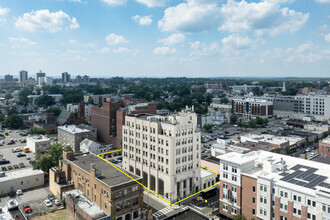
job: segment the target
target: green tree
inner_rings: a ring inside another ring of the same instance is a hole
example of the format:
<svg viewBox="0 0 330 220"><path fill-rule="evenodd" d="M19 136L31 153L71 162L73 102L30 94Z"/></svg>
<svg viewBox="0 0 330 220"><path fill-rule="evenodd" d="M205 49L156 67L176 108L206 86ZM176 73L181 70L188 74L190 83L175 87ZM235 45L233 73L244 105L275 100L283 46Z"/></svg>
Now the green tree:
<svg viewBox="0 0 330 220"><path fill-rule="evenodd" d="M57 116L60 115L61 111L61 109L57 107L49 107L46 111L46 113L52 113L55 115L53 116Z"/></svg>
<svg viewBox="0 0 330 220"><path fill-rule="evenodd" d="M225 98L221 98L220 101L221 104L228 104L229 102L228 98L224 97Z"/></svg>
<svg viewBox="0 0 330 220"><path fill-rule="evenodd" d="M204 129L208 131L208 132L212 129L213 125L211 124L205 124L204 127Z"/></svg>
<svg viewBox="0 0 330 220"><path fill-rule="evenodd" d="M4 98L8 100L13 98L12 94L9 92L7 92L4 97Z"/></svg>
<svg viewBox="0 0 330 220"><path fill-rule="evenodd" d="M27 133L30 134L42 134L42 135L46 134L46 130L45 129L32 127L32 129L31 127Z"/></svg>
<svg viewBox="0 0 330 220"><path fill-rule="evenodd" d="M50 168L57 165L60 158L61 158L63 151L64 147L60 144L58 143L54 143L56 144L51 145L49 150L48 153L44 154L37 154L36 158L33 164L34 169L40 169L48 173Z"/></svg>
<svg viewBox="0 0 330 220"><path fill-rule="evenodd" d="M33 86L29 86L31 87L26 87L21 90L20 91L18 94L18 99L19 103L26 106L30 101L28 98L28 96L32 94L33 92Z"/></svg>
<svg viewBox="0 0 330 220"><path fill-rule="evenodd" d="M39 96L35 101L35 104L39 106L41 105L45 105L47 107L51 106L55 104L55 99L52 97L48 95L43 95Z"/></svg>
<svg viewBox="0 0 330 220"><path fill-rule="evenodd" d="M9 115L4 121L4 126L10 128L14 129L18 129L22 127L24 123L22 118L18 115L16 114L11 114L13 115Z"/></svg>
<svg viewBox="0 0 330 220"><path fill-rule="evenodd" d="M238 119L237 115L236 114L232 114L230 117L230 120L231 124L236 124Z"/></svg>
<svg viewBox="0 0 330 220"><path fill-rule="evenodd" d="M257 96L262 96L263 94L262 90L258 87L254 87L252 90L253 94Z"/></svg>

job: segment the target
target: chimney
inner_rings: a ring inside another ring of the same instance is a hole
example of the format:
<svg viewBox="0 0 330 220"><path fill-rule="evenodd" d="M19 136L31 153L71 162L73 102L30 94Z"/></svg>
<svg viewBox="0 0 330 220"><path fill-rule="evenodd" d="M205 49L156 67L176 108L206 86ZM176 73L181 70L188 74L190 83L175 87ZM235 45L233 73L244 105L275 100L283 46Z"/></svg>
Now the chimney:
<svg viewBox="0 0 330 220"><path fill-rule="evenodd" d="M63 151L63 159L65 159L69 160L73 159L73 155L74 155L72 151Z"/></svg>
<svg viewBox="0 0 330 220"><path fill-rule="evenodd" d="M93 179L94 177L95 179L95 171L96 171L95 167L95 163L91 163L90 166L90 173Z"/></svg>

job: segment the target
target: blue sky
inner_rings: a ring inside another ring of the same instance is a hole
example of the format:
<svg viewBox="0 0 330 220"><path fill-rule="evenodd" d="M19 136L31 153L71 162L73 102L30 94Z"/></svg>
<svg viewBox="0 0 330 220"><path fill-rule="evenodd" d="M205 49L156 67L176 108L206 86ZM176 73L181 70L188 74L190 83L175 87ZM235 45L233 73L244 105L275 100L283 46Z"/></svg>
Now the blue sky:
<svg viewBox="0 0 330 220"><path fill-rule="evenodd" d="M0 75L9 74L17 75L19 70L26 69L32 77L36 71L42 70L51 76L57 76L66 71L73 75L84 74L92 76L159 77L177 76L196 77L236 77L243 76L272 77L287 76L298 77L311 76L330 77L330 0L264 0L260 1L248 0L243 1L235 0L107 0L0 0Z"/></svg>

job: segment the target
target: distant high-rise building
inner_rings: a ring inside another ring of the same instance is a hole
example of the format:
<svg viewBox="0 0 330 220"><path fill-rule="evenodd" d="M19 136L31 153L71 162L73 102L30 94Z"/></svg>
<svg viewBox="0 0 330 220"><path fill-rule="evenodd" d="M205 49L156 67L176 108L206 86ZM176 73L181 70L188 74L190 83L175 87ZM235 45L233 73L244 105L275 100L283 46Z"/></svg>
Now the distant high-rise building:
<svg viewBox="0 0 330 220"><path fill-rule="evenodd" d="M284 80L283 85L282 92L286 92L286 85Z"/></svg>
<svg viewBox="0 0 330 220"><path fill-rule="evenodd" d="M77 75L76 78L76 83L81 83L82 81L82 77L79 75Z"/></svg>
<svg viewBox="0 0 330 220"><path fill-rule="evenodd" d="M83 82L85 83L89 83L89 76L85 75L84 75L82 79Z"/></svg>
<svg viewBox="0 0 330 220"><path fill-rule="evenodd" d="M63 72L62 75L62 82L65 83L70 82L70 74L66 72Z"/></svg>
<svg viewBox="0 0 330 220"><path fill-rule="evenodd" d="M24 70L23 70L19 72L19 82L26 82L28 78L28 72Z"/></svg>
<svg viewBox="0 0 330 220"><path fill-rule="evenodd" d="M41 77L45 77L46 75L46 73L43 73L40 69L40 72L37 72L36 75L35 80L37 85L40 85L40 79Z"/></svg>
<svg viewBox="0 0 330 220"><path fill-rule="evenodd" d="M39 83L37 85L41 86L44 85L52 85L53 83L53 78L51 77L39 77Z"/></svg>
<svg viewBox="0 0 330 220"><path fill-rule="evenodd" d="M13 76L8 74L6 75L5 75L4 79L5 77L5 82L8 82L13 81Z"/></svg>

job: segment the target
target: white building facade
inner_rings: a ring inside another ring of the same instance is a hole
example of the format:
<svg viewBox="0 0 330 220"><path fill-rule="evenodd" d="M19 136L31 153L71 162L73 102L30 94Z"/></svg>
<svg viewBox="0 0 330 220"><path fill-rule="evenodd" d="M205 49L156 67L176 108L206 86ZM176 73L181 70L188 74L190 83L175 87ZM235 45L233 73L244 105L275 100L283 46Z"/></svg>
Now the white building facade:
<svg viewBox="0 0 330 220"><path fill-rule="evenodd" d="M171 202L174 202L184 198L201 189L200 181L201 134L197 127L197 115L187 110L176 115L166 116L148 116L144 115L136 116L127 116L123 128L123 168L139 176L143 177L145 185Z"/></svg>
<svg viewBox="0 0 330 220"><path fill-rule="evenodd" d="M26 147L29 148L31 152L36 153L45 153L49 150L50 146L50 139L47 137L43 135L29 135L27 138L27 143Z"/></svg>

